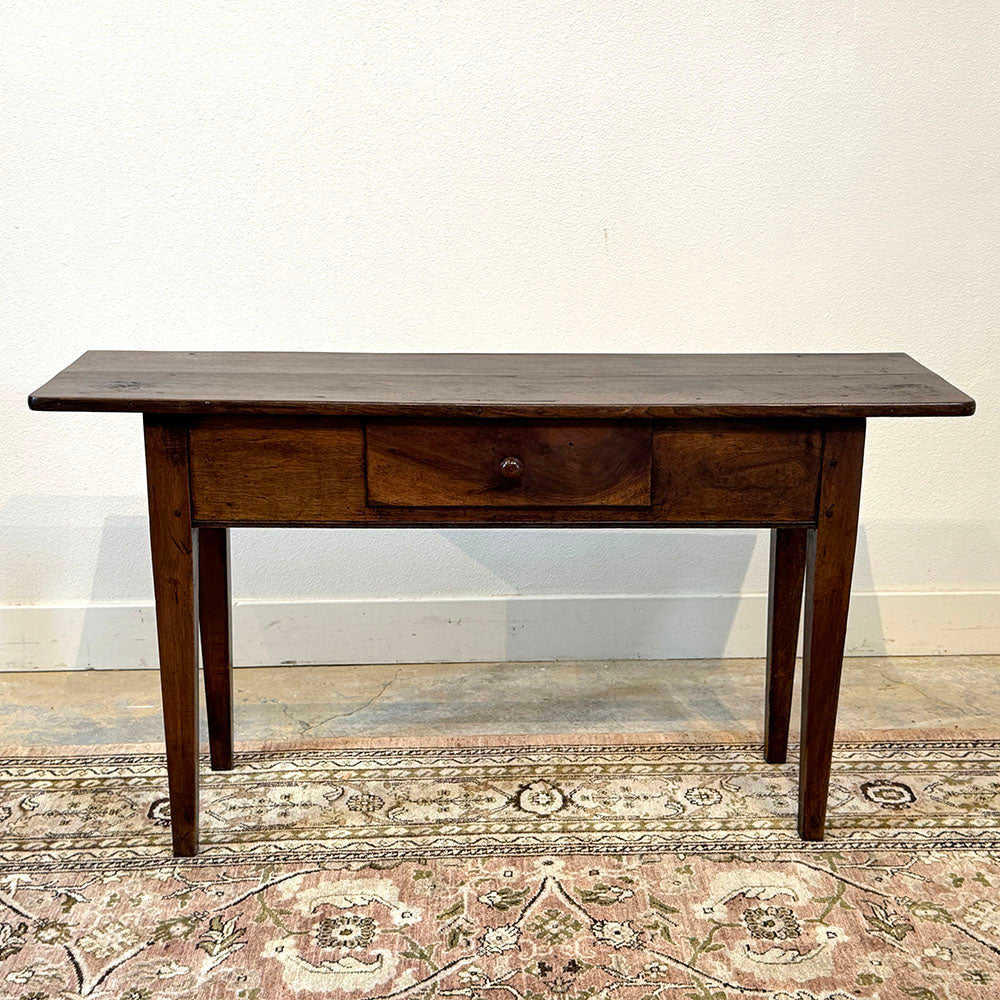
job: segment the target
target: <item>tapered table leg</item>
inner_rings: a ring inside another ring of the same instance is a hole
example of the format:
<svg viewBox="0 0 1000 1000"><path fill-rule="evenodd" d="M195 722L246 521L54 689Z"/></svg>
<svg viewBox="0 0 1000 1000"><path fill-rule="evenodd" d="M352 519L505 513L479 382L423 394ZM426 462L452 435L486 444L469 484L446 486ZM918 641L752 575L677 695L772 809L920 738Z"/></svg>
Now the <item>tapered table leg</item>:
<svg viewBox="0 0 1000 1000"><path fill-rule="evenodd" d="M174 856L194 856L198 850L198 733L197 586L196 568L198 535L192 524L190 502L187 433L185 425L165 418L145 414L144 419L151 545L170 804Z"/></svg>
<svg viewBox="0 0 1000 1000"><path fill-rule="evenodd" d="M802 698L799 805L798 828L804 840L822 840L824 836L832 754L856 542L863 459L865 422L861 420L844 421L830 426L825 435L819 499L817 528L808 529L806 564L804 654Z"/></svg>
<svg viewBox="0 0 1000 1000"><path fill-rule="evenodd" d="M231 615L231 594L228 528L204 527L198 529L199 612L203 667L212 770L230 770L233 766L232 636Z"/></svg>
<svg viewBox="0 0 1000 1000"><path fill-rule="evenodd" d="M806 528L773 528L771 534L768 605L765 730L765 760L770 763L784 763L786 759L799 625L801 613L806 551Z"/></svg>

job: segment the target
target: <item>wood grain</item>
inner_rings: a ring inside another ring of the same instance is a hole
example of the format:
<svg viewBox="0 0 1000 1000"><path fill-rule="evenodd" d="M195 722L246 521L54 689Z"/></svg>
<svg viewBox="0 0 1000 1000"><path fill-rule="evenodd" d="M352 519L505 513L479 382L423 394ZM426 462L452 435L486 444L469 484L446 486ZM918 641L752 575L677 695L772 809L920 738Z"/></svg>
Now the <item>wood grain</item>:
<svg viewBox="0 0 1000 1000"><path fill-rule="evenodd" d="M368 421L365 431L368 504L373 505L420 507L496 507L649 506L651 498L651 429L649 423L610 421L385 421Z"/></svg>
<svg viewBox="0 0 1000 1000"><path fill-rule="evenodd" d="M219 352L88 352L28 398L34 409L137 411L171 413L288 413L347 416L614 418L722 417L854 417L902 415L959 415L974 412L974 401L905 354L661 355L483 355L334 354Z"/></svg>
<svg viewBox="0 0 1000 1000"><path fill-rule="evenodd" d="M280 524L310 523L361 514L365 506L363 470L363 436L360 421L317 418L303 420L279 418L234 418L196 420L190 430L192 493L196 521L235 524L258 522Z"/></svg>
<svg viewBox="0 0 1000 1000"><path fill-rule="evenodd" d="M144 422L151 547L168 776L173 850L175 856L194 856L198 849L198 791L199 787L197 615L198 601L196 568L198 535L192 524L189 489L187 434L185 424L166 418L148 417Z"/></svg>
<svg viewBox="0 0 1000 1000"><path fill-rule="evenodd" d="M569 467L575 492L563 490L557 481L542 483L547 494L535 494L534 505L484 506L500 502L474 490L491 487L491 467L475 465L507 423L483 420L480 432L461 424L472 460L446 450L437 437L425 456L411 456L404 470L397 456L368 454L368 477L375 470L377 485L369 504L365 495L365 433L360 422L322 418L240 417L195 417L190 433L194 517L197 524L234 525L398 526L550 526L789 525L814 523L822 433L816 426L788 421L667 421L654 423L652 441L652 503L645 506L583 506L580 499L582 466ZM408 502L425 501L439 506L382 506L383 499L405 495ZM457 475L472 499L464 506L454 506ZM426 493L426 478L438 463L437 494ZM378 472L382 460L393 462L395 480ZM382 432L369 423L369 453ZM646 491L614 498L646 502ZM507 437L505 448L525 442ZM538 506L562 502L577 506ZM590 502L597 494L591 492L582 498Z"/></svg>
<svg viewBox="0 0 1000 1000"><path fill-rule="evenodd" d="M658 425L654 434L655 506L661 519L675 521L797 522L814 520L822 437L818 429L790 422L675 421Z"/></svg>
<svg viewBox="0 0 1000 1000"><path fill-rule="evenodd" d="M776 528L771 531L766 652L765 727L765 760L770 763L785 763L786 759L799 627L801 613L807 541L805 528Z"/></svg>
<svg viewBox="0 0 1000 1000"><path fill-rule="evenodd" d="M799 780L799 832L804 840L822 840L824 836L830 772L858 524L865 432L865 421L852 421L828 429L825 436L817 527L807 531L804 649Z"/></svg>
<svg viewBox="0 0 1000 1000"><path fill-rule="evenodd" d="M100 373L114 370L128 376L137 372L232 371L251 374L274 373L288 374L427 375L431 376L480 374L517 378L529 376L541 368L553 376L567 377L592 374L604 377L685 374L691 375L748 374L892 374L912 372L916 363L905 353L687 353L667 354L645 353L434 353L262 351L95 351L88 351L72 366L82 372Z"/></svg>
<svg viewBox="0 0 1000 1000"><path fill-rule="evenodd" d="M233 765L232 625L232 607L228 528L205 527L199 529L198 556L199 589L198 603L211 765L213 770L231 770Z"/></svg>

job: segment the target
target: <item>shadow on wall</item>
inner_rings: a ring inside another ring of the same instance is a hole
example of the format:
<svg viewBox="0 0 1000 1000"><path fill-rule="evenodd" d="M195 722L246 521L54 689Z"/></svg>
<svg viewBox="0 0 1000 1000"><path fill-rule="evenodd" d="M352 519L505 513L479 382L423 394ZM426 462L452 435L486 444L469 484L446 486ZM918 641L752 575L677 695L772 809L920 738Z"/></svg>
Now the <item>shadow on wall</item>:
<svg viewBox="0 0 1000 1000"><path fill-rule="evenodd" d="M114 515L106 517L103 523L93 574L89 601L83 616L77 660L78 665L99 669L103 663L134 660L139 667L157 668L155 630L155 614L151 608L137 606L138 602L146 603L153 600L152 568L150 555L148 517L140 515ZM131 644L136 650L134 655L105 649L109 642ZM127 600L120 617L113 612L110 617L105 605ZM122 595L123 580L131 580L132 586L127 598Z"/></svg>
<svg viewBox="0 0 1000 1000"><path fill-rule="evenodd" d="M696 533L658 529L506 529L424 530L446 542L483 567L493 580L509 586L512 595L494 598L477 627L493 633L483 641L491 659L594 659L715 657L723 655L735 621L746 576L757 542L757 532L716 530ZM150 636L149 610L123 608L121 628L109 632L108 603L122 600L122 576L141 585L142 600L151 600L152 586L146 517L113 515L104 519L93 575L89 604L84 610L76 662L83 667L121 659L102 652L109 642L142 642L134 633ZM359 643L349 633L364 624L349 616L342 620L333 608L327 642L309 640L311 662L363 662L393 658L382 653L344 655ZM280 663L299 650L281 649L267 642L267 660ZM338 529L314 529L334 547ZM545 565L538 567L537 542L545 535ZM424 646L423 656L449 658L444 648L438 653ZM409 647L405 627L400 627L403 660ZM523 594L526 576L534 582L535 593ZM234 566L234 589L239 592L239 564ZM337 595L329 591L316 601L336 601ZM697 567L695 586L691 588L691 567ZM428 590L437 589L437 581L428 580ZM392 622L382 621L379 627L392 629ZM325 560L321 550L313 558Z"/></svg>
<svg viewBox="0 0 1000 1000"><path fill-rule="evenodd" d="M714 530L695 533L661 528L638 529L536 529L502 532L447 529L440 534L497 578L509 583L514 596L506 598L505 660L558 659L694 658L722 656L736 619L741 594L757 542L755 531ZM548 593L542 600L519 596L518 567L531 557L537 535L546 534L547 577L554 582ZM692 568L699 569L693 582Z"/></svg>
<svg viewBox="0 0 1000 1000"><path fill-rule="evenodd" d="M851 601L848 618L849 635L854 637L862 636L863 655L878 656L887 655L885 630L879 603L877 596L873 596ZM868 534L864 526L860 524L857 542L852 587L854 591L871 591L873 587L873 571ZM800 626L799 642L800 656L803 637L803 630Z"/></svg>
<svg viewBox="0 0 1000 1000"><path fill-rule="evenodd" d="M237 611L237 662L401 662L465 656L471 659L598 659L762 655L765 617L760 596L766 581L766 532L649 529L425 530L424 549L440 550L442 559L430 569L420 561L416 543L405 576L411 594L419 594L425 578L430 600L355 600L336 593L344 560L354 563L355 581L364 575L371 532L353 532L349 543L338 530L313 529L317 544L305 549L290 544L276 560L310 573L310 589L298 606L267 600L266 554L254 571L263 574L257 602ZM10 499L0 510L0 561L15 568L0 626L5 669L31 669L34 664L81 669L117 664L155 666L154 622L148 603L152 595L146 516L106 511L135 505L135 497L44 497L24 495ZM996 540L975 525L877 523L879 551L908 545L933 591L874 596L868 530L859 533L848 651L875 656L912 652L913 636L921 653L953 651L971 614L949 600L949 582L959 580L956 553L976 552L973 564L961 564L977 580L986 561L998 557ZM440 574L449 572L448 547L457 550L455 565L479 564L490 594L459 628L451 619L468 600L443 598ZM404 566L410 558L405 542L387 538L389 555ZM240 547L236 545L235 586L240 593ZM970 605L971 592L953 595ZM60 591L75 598L59 604ZM273 617L283 622L267 631Z"/></svg>
<svg viewBox="0 0 1000 1000"><path fill-rule="evenodd" d="M511 595L489 600L490 612L471 627L490 633L470 648L489 648L483 659L562 659L691 658L747 655L747 644L763 656L761 603L741 599L751 564L755 564L751 591L759 593L766 584L759 571L766 563L767 532L726 529L686 531L659 529L470 529L426 530L479 565ZM134 643L136 666L156 666L153 613L137 604L153 598L147 522L144 515L116 514L95 518L98 507L121 506L126 497L89 497L81 516L90 532L101 525L88 602L79 611L75 661L65 666L87 669L130 657L120 644ZM384 640L378 649L357 638L369 619L332 593L337 577L331 573L331 589L302 605L298 613L315 616L307 649L297 649L295 614L288 611L290 630L277 629L271 637L246 635L237 639L237 662L393 662L393 628L398 631L400 659L447 657L434 635L425 635L419 649L407 630L413 610L398 612L390 599L380 620ZM58 569L53 560L85 557L72 538L81 525L66 523L63 502L78 505L81 498L19 497L3 509L4 546L31 571L32 552L41 553L38 586ZM879 657L887 652L878 600L861 598L852 605L852 634L864 637L860 652ZM854 578L856 590L870 590L873 576L866 531L859 536ZM326 537L313 556L334 567L338 529L312 529ZM350 547L362 559L366 538L357 532ZM242 620L247 631L260 631L250 614ZM539 564L538 543L545 535L544 564ZM732 637L741 631L744 638L734 654ZM428 591L440 590L435 579L428 578ZM239 593L240 568L238 562L233 576ZM251 645L255 655L240 654Z"/></svg>
<svg viewBox="0 0 1000 1000"><path fill-rule="evenodd" d="M136 602L152 600L146 517L107 512L135 506L135 496L97 496L19 495L10 498L0 509L0 565L5 568L0 614L0 668L9 670L54 669L91 669L130 659L120 646L129 643L136 652L131 665L155 667L155 659L149 662L155 634L150 613ZM19 644L23 647L20 658L13 647Z"/></svg>

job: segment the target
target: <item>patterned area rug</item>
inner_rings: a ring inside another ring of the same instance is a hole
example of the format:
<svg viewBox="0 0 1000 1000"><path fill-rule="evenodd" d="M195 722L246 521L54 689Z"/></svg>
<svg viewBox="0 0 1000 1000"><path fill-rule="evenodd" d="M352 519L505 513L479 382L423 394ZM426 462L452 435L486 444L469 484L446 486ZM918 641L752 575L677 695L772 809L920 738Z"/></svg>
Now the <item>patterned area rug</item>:
<svg viewBox="0 0 1000 1000"><path fill-rule="evenodd" d="M202 854L185 862L171 859L161 754L122 747L113 752L11 752L0 761L0 997L22 1000L205 998L475 998L643 1000L647 998L809 1000L977 1000L1000 994L1000 740L848 740L837 744L827 842L808 846L795 838L796 767L763 765L757 742L548 738L527 743L506 738L446 745L243 749L232 774L204 773Z"/></svg>

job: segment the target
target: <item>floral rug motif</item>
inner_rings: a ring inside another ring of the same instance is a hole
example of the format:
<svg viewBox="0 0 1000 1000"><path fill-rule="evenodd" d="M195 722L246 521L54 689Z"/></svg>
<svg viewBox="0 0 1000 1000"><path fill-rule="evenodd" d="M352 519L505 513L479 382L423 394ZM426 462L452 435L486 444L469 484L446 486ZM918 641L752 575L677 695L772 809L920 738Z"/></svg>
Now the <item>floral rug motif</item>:
<svg viewBox="0 0 1000 1000"><path fill-rule="evenodd" d="M837 746L828 841L807 846L794 837L795 767L762 764L758 743L552 739L548 743L505 740L461 745L245 750L231 774L204 774L204 849L196 859L171 859L162 756L148 752L10 754L0 761L0 997L16 1000L133 1000L383 998L677 1000L979 1000L1000 995L1000 740L849 741Z"/></svg>

